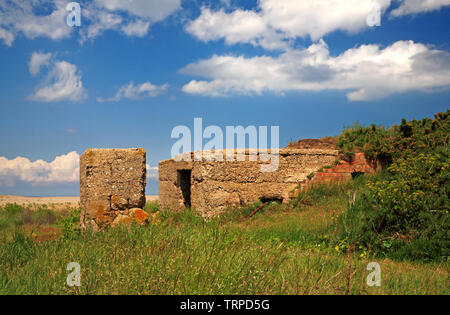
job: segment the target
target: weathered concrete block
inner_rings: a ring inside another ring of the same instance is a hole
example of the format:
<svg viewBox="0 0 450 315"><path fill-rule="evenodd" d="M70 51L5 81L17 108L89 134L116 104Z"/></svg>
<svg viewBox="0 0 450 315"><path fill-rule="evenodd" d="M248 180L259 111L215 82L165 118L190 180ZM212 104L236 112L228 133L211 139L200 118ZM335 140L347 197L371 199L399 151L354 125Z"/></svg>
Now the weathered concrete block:
<svg viewBox="0 0 450 315"><path fill-rule="evenodd" d="M144 149L89 149L80 157L80 200L82 209L81 220L81 225L85 228L89 226L95 229L107 227L112 224L118 216L128 216L130 209L143 208L145 204L146 168L146 153Z"/></svg>
<svg viewBox="0 0 450 315"><path fill-rule="evenodd" d="M306 184L309 174L318 170L322 167L333 164L338 158L339 151L335 150L313 149L281 149L279 153L279 168L273 172L261 172L261 166L268 163L259 158L255 161L250 159L251 155L257 154L253 151L246 148L244 161L212 161L207 159L189 162L172 159L166 160L159 163L159 198L162 209L169 211L176 211L191 207L205 218L213 217L221 214L224 209L231 207L239 207L258 200L274 200L288 202L296 188ZM209 156L214 152L203 151L204 156Z"/></svg>

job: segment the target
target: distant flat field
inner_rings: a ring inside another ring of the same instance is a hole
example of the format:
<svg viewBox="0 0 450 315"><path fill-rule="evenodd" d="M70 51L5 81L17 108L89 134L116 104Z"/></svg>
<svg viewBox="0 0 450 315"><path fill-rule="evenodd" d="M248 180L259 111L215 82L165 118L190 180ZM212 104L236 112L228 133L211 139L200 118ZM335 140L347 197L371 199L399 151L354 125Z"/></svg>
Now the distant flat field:
<svg viewBox="0 0 450 315"><path fill-rule="evenodd" d="M14 196L10 196L0 195L0 206L4 206L7 204L13 204L15 203L19 205L43 205L68 206L78 206L80 198L78 197L32 197ZM159 196L146 196L147 202L157 201Z"/></svg>

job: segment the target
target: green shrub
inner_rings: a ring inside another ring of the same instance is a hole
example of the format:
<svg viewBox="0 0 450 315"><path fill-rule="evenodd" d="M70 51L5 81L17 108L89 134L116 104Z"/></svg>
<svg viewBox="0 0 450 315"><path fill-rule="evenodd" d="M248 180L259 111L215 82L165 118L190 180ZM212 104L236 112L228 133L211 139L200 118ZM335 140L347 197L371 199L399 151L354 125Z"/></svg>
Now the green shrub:
<svg viewBox="0 0 450 315"><path fill-rule="evenodd" d="M450 162L449 157L450 111L435 115L435 119L414 120L409 122L403 119L400 125L387 129L373 125L367 128L357 124L345 130L339 138L338 145L343 155L351 157L355 151L363 151L368 158L377 159L382 163L386 171L372 178L363 188L358 197L349 207L348 211L340 217L337 225L338 237L335 241L337 250L343 251L350 247L381 256L385 256L397 259L424 260L447 260L449 256L450 241L449 208L449 174Z"/></svg>
<svg viewBox="0 0 450 315"><path fill-rule="evenodd" d="M388 163L391 158L391 154L394 150L391 141L389 141L392 130L385 130L385 128L381 126L372 125L369 127L364 127L358 123L356 123L352 126L345 129L339 138L338 147L347 160L352 160L353 156L356 151L363 151L368 159L378 159Z"/></svg>
<svg viewBox="0 0 450 315"><path fill-rule="evenodd" d="M430 119L426 118L420 121L415 120L407 122L404 118L399 126L394 126L388 129L381 126L372 125L369 127L364 127L360 124L356 123L350 127L346 128L339 137L337 145L341 152L347 159L351 160L355 152L364 152L367 158L372 159L377 159L385 167L389 166L395 159L408 157L409 155L424 152L448 153L448 147L450 139L450 109L443 113L439 113L435 115L435 119Z"/></svg>

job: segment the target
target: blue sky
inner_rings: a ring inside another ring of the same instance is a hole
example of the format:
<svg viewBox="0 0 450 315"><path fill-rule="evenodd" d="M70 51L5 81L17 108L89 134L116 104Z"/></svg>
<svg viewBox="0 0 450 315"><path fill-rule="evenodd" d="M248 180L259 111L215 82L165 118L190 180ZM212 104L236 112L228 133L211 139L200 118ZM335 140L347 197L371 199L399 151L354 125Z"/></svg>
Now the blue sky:
<svg viewBox="0 0 450 315"><path fill-rule="evenodd" d="M315 5L305 0L218 1L142 0L125 1L103 0L80 1L82 25L71 29L65 22L67 0L0 1L0 194L43 195L78 195L78 155L90 148L144 147L148 154L148 194L157 194L156 167L159 161L169 158L175 139L171 139L172 129L179 125L193 126L194 117L202 117L204 125L231 126L280 126L280 147L300 138L315 138L339 134L343 127L358 121L364 124L374 123L389 126L405 118L424 118L449 108L450 84L450 0L403 1L377 0L318 0ZM382 26L368 27L366 18L380 9Z"/></svg>

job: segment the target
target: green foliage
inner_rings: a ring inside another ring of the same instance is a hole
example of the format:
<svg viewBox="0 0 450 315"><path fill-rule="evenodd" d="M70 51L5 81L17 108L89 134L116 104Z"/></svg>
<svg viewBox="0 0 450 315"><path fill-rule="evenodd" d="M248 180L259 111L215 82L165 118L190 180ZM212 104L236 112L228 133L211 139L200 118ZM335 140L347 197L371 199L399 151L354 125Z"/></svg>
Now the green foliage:
<svg viewBox="0 0 450 315"><path fill-rule="evenodd" d="M60 217L58 221L58 226L60 227L62 234L61 238L66 239L70 239L74 238L78 235L80 234L80 220L81 210L79 209L71 209L68 215L60 215Z"/></svg>
<svg viewBox="0 0 450 315"><path fill-rule="evenodd" d="M356 151L363 151L369 159L377 159L388 162L390 161L393 150L392 144L389 140L390 138L391 130L385 130L385 128L381 126L372 125L366 128L357 123L348 128L346 128L340 136L337 144L341 152L346 157L347 161L352 159Z"/></svg>
<svg viewBox="0 0 450 315"><path fill-rule="evenodd" d="M357 148L361 149L370 157L384 160L386 171L372 178L362 189L357 199L341 217L338 224L339 236L336 241L338 248L344 239L351 248L368 250L374 255L400 259L429 261L434 260L446 261L450 255L450 234L449 171L450 167L449 150L450 121L449 111L437 115L434 120L429 119L408 122L404 119L400 125L387 130L377 127L365 128L361 127L344 131L340 143L342 149ZM348 139L355 141L355 146L348 145Z"/></svg>
<svg viewBox="0 0 450 315"><path fill-rule="evenodd" d="M389 165L396 159L418 153L431 151L439 153L448 153L448 148L450 137L450 109L443 113L439 113L435 115L435 119L430 119L426 118L419 121L415 120L407 122L404 118L399 126L396 125L388 129L381 126L372 125L368 127L364 127L358 123L345 129L339 137L338 147L343 155L350 159L352 158L355 152L364 152L369 159L377 159L385 166Z"/></svg>

